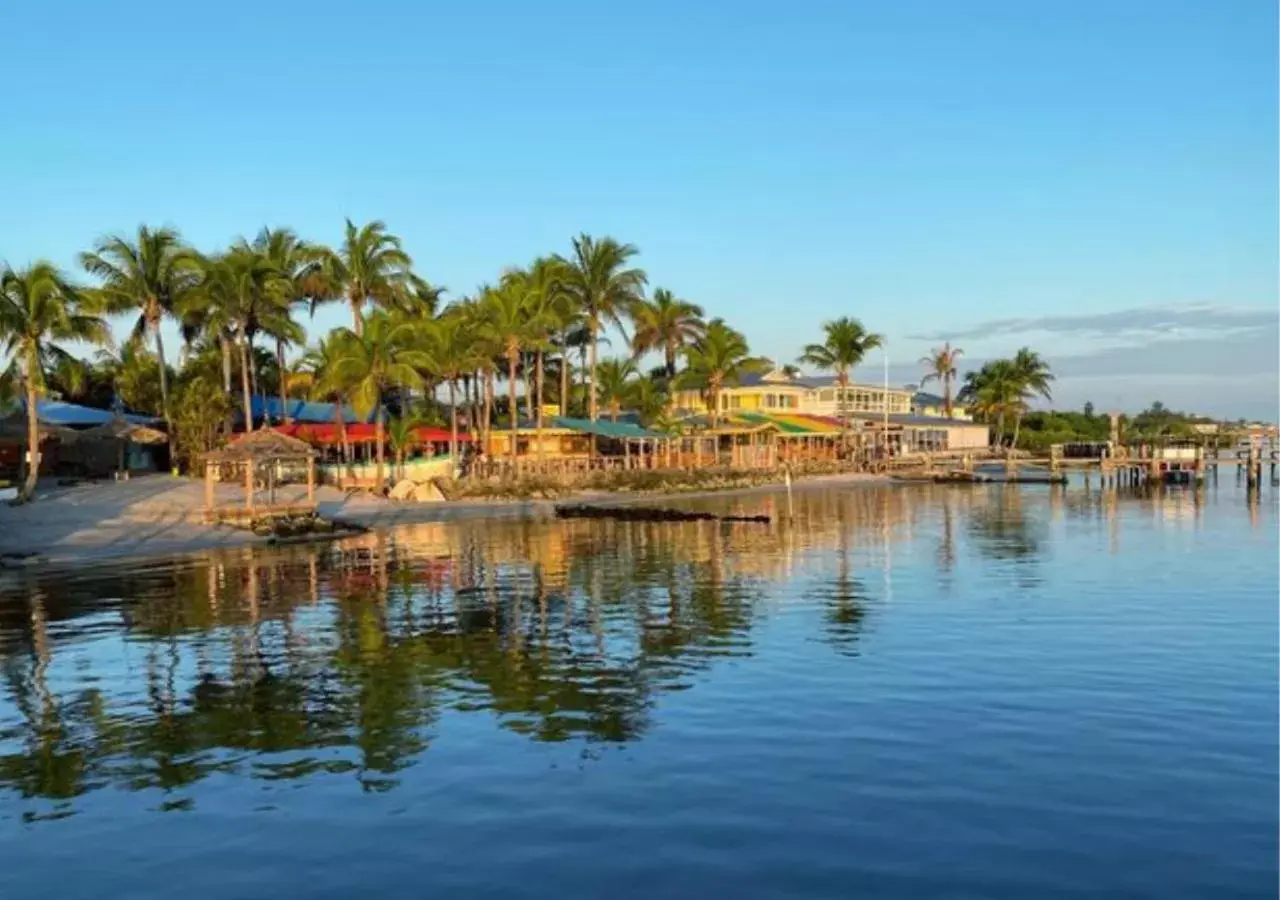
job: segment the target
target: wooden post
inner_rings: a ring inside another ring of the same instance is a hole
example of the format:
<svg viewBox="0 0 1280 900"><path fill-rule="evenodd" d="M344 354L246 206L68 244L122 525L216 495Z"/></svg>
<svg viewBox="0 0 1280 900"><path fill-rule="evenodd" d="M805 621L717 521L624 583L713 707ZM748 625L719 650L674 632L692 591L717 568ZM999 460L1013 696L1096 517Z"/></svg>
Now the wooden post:
<svg viewBox="0 0 1280 900"><path fill-rule="evenodd" d="M205 504L206 520L212 522L213 518L214 498L214 493L213 470L212 463L206 460L205 467Z"/></svg>
<svg viewBox="0 0 1280 900"><path fill-rule="evenodd" d="M246 508L251 514L254 508L254 501L253 497L254 489L254 479L253 462L249 460L244 461L245 471L245 483L246 497L245 502Z"/></svg>
<svg viewBox="0 0 1280 900"><path fill-rule="evenodd" d="M315 461L314 457L309 456L307 462L307 499L309 504L314 506L315 502Z"/></svg>

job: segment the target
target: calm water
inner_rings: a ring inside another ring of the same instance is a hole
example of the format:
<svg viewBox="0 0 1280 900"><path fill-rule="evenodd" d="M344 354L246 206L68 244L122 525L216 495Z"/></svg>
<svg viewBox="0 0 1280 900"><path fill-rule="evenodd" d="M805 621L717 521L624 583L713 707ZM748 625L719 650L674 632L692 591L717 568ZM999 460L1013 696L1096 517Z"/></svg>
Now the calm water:
<svg viewBox="0 0 1280 900"><path fill-rule="evenodd" d="M1277 513L1271 488L1252 506L1225 478L1220 488L1153 498L1059 489L905 487L798 493L793 526L586 522L472 522L414 527L318 550L297 548L9 581L0 596L0 897L82 897L413 897L1274 897L1277 889ZM698 503L722 512L778 512L780 497L769 495Z"/></svg>

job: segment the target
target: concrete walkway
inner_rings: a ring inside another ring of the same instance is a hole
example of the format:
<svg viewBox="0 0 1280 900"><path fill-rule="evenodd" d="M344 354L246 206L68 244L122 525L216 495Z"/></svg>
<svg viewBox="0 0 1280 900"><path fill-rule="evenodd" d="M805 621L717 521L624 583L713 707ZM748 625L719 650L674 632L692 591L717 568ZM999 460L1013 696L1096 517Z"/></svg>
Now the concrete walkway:
<svg viewBox="0 0 1280 900"><path fill-rule="evenodd" d="M53 480L41 483L34 502L14 507L0 503L0 557L38 557L43 563L86 562L110 558L175 555L205 550L265 543L264 539L238 527L209 525L204 522L204 484L197 480L153 473L122 482L96 481L60 488ZM537 507L550 513L550 504L441 503L395 503L361 493L347 494L327 485L316 488L317 509L321 516L376 527L444 520L462 516L523 514ZM217 505L239 505L244 501L240 487L228 484L215 486ZM277 490L278 503L304 502L307 489L289 484Z"/></svg>

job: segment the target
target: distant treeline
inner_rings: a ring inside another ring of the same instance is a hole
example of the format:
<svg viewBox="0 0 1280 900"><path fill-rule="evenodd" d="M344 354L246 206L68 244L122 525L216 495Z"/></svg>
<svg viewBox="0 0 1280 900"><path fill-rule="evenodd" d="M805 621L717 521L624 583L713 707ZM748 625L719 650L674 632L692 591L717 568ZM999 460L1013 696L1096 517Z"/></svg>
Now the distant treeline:
<svg viewBox="0 0 1280 900"><path fill-rule="evenodd" d="M1017 447L1031 451L1046 451L1053 444L1076 442L1104 442L1110 438L1110 417L1104 413L1097 413L1091 403L1086 403L1082 411L1031 411L1024 416ZM1171 410L1158 401L1140 413L1120 416L1121 440L1134 441L1198 437L1203 436L1194 426L1208 424L1223 424L1216 420L1200 415ZM1241 422L1228 424L1222 436L1224 440L1230 440L1231 426L1245 424Z"/></svg>

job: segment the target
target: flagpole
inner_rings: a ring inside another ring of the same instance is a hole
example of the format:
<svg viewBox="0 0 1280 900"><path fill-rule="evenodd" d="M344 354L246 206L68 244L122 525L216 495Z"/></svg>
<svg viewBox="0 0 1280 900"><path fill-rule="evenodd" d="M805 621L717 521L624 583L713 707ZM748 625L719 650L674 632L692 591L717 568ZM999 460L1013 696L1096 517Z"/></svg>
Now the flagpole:
<svg viewBox="0 0 1280 900"><path fill-rule="evenodd" d="M884 436L886 456L888 456L888 404L889 382L889 359L887 353L887 348L882 346L882 351L884 367L884 375L882 405L882 432Z"/></svg>

